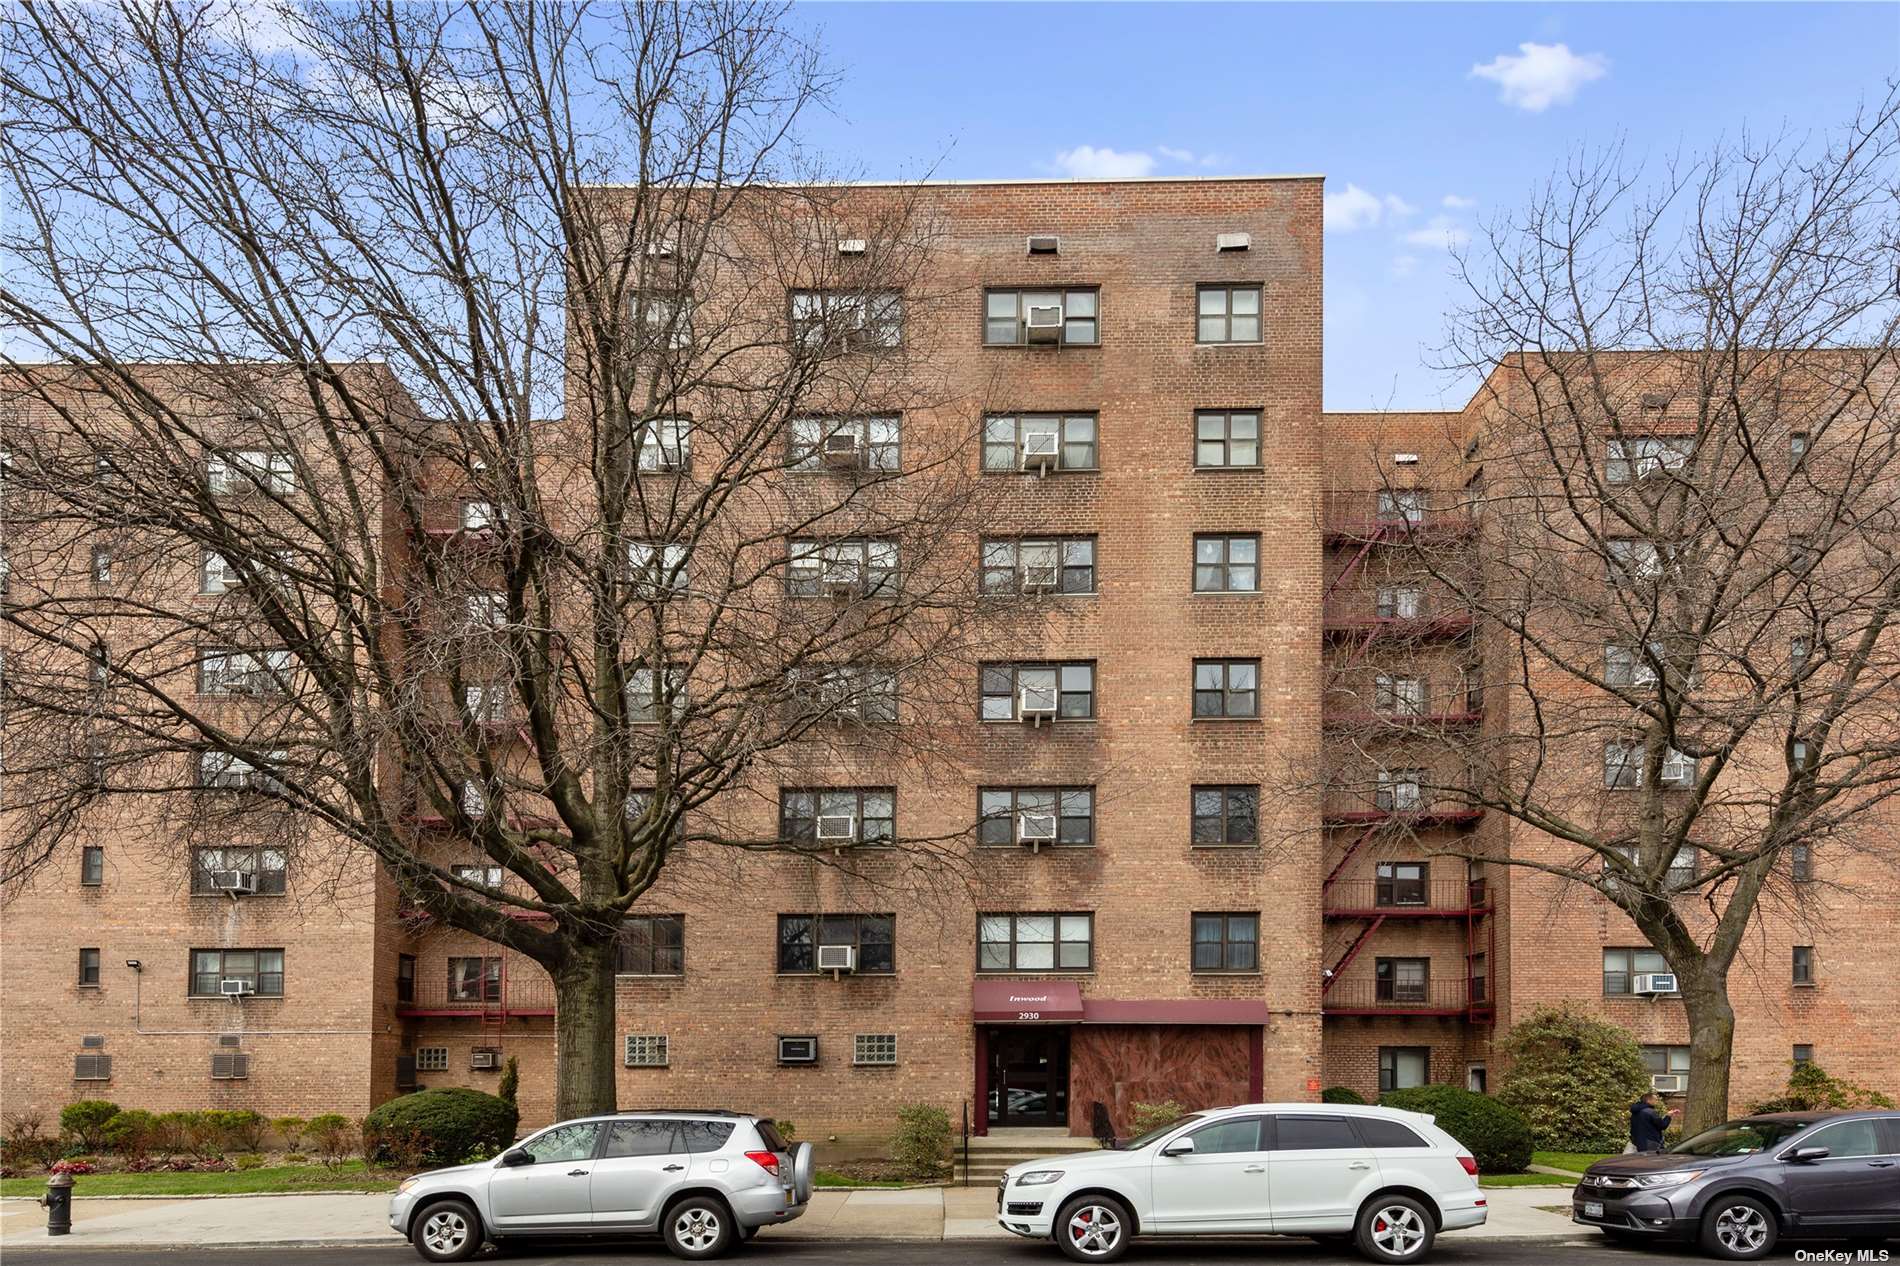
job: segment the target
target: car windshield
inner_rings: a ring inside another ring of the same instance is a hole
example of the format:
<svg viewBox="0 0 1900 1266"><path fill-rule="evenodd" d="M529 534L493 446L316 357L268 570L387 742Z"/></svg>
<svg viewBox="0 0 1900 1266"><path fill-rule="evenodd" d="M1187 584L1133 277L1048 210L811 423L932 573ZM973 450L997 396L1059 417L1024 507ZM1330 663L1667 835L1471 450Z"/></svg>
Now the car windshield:
<svg viewBox="0 0 1900 1266"><path fill-rule="evenodd" d="M1724 1123L1683 1141L1668 1150L1675 1154L1708 1157L1748 1155L1772 1148L1808 1127L1812 1122L1776 1120L1740 1120Z"/></svg>
<svg viewBox="0 0 1900 1266"><path fill-rule="evenodd" d="M1187 1114L1166 1124L1151 1130L1122 1144L1123 1150L1137 1150L1148 1145L1182 1125L1199 1118L1201 1114Z"/></svg>

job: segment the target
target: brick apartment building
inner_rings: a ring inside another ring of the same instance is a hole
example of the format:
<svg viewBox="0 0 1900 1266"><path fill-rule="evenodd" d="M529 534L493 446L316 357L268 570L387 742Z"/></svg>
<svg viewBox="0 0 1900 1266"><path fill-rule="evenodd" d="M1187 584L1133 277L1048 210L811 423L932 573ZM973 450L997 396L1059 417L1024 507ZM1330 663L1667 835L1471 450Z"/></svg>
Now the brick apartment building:
<svg viewBox="0 0 1900 1266"><path fill-rule="evenodd" d="M623 1104L725 1103L795 1120L803 1137L869 1147L904 1102L931 1101L986 1127L1045 1124L1088 1133L1097 1103L1125 1130L1133 1103L1169 1098L1195 1105L1447 1081L1486 1087L1495 1037L1539 1003L1574 998L1639 1034L1659 1074L1684 1066L1687 1036L1679 1004L1629 993L1631 975L1661 969L1614 907L1521 869L1445 857L1541 848L1527 832L1470 809L1416 804L1400 769L1361 789L1317 776L1371 749L1362 724L1414 689L1442 730L1487 724L1474 627L1389 549L1400 527L1483 548L1471 522L1428 508L1467 479L1466 443L1483 402L1449 413L1326 414L1321 410L1321 178L1283 178L932 184L923 191L942 234L929 267L943 302L907 315L905 342L932 349L954 392L983 414L968 461L1004 488L995 527L969 547L1005 588L1055 568L1046 618L996 637L971 669L953 757L826 756L803 786L762 789L782 819L847 818L855 839L896 815L903 835L968 837L969 882L902 905L870 876L779 853L681 866L638 902L621 950L617 997ZM495 1085L503 1058L518 1058L526 1123L552 1113L553 986L531 961L406 913L369 863L170 835L132 820L99 823L95 843L43 870L6 901L0 1090L12 1109L98 1096L149 1108L255 1106L271 1114L360 1113L410 1085ZM1900 1071L1880 1020L1897 998L1874 928L1879 904L1844 886L1804 922L1769 912L1737 982L1736 1100L1770 1093L1795 1056L1891 1089ZM203 570L149 567L124 580L196 602L217 597ZM391 561L455 547L473 526L464 506L421 540L384 540ZM904 416L905 441L970 432L972 418ZM91 558L69 560L65 578L10 576L14 587L100 584ZM1811 979L1787 978L1792 945L1811 946ZM829 970L830 946L852 947L850 970Z"/></svg>

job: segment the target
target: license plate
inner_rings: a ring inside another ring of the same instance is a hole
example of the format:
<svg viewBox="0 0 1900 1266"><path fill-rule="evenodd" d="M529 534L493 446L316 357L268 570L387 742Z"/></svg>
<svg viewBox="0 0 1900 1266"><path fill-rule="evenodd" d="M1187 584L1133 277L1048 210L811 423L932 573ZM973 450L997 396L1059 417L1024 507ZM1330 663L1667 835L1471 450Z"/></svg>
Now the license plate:
<svg viewBox="0 0 1900 1266"><path fill-rule="evenodd" d="M1604 1205L1600 1202L1585 1202L1582 1207L1584 1216L1590 1218L1600 1218L1604 1216Z"/></svg>

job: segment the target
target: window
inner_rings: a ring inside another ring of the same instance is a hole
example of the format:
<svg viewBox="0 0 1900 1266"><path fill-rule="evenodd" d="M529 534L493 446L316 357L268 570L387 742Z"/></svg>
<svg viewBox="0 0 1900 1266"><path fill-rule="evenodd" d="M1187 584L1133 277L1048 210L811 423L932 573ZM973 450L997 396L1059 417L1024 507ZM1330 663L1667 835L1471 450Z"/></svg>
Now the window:
<svg viewBox="0 0 1900 1266"><path fill-rule="evenodd" d="M781 839L789 843L835 847L859 844L891 844L894 840L894 810L895 792L894 788L824 789L781 790Z"/></svg>
<svg viewBox="0 0 1900 1266"><path fill-rule="evenodd" d="M105 854L103 846L82 846L81 855L81 873L80 882L82 886L101 886L103 882L104 858Z"/></svg>
<svg viewBox="0 0 1900 1266"><path fill-rule="evenodd" d="M278 785L267 771L256 768L248 761L232 753L214 750L199 753L199 771L201 784L208 788L231 790L250 790L270 791ZM264 753L271 762L282 762L288 756L283 750Z"/></svg>
<svg viewBox="0 0 1900 1266"><path fill-rule="evenodd" d="M1425 958L1377 958L1375 962L1375 993L1378 1001L1423 1003L1427 1000L1429 983L1430 962Z"/></svg>
<svg viewBox="0 0 1900 1266"><path fill-rule="evenodd" d="M1682 846L1675 852L1665 872L1664 881L1667 887L1673 889L1693 887L1699 871L1699 850L1693 846Z"/></svg>
<svg viewBox="0 0 1900 1266"><path fill-rule="evenodd" d="M1393 619L1418 619L1423 612L1423 592L1421 586L1405 585L1401 586L1382 586L1377 589L1375 601L1375 614L1378 618Z"/></svg>
<svg viewBox="0 0 1900 1266"><path fill-rule="evenodd" d="M1202 411L1195 413L1195 465L1199 468L1256 468L1261 465L1260 432L1260 414L1256 411Z"/></svg>
<svg viewBox="0 0 1900 1266"><path fill-rule="evenodd" d="M484 592L466 595L464 600L463 627L468 633L501 629L507 625L509 616L507 595L499 592Z"/></svg>
<svg viewBox="0 0 1900 1266"><path fill-rule="evenodd" d="M77 983L80 988L98 988L101 984L101 949L94 947L79 949Z"/></svg>
<svg viewBox="0 0 1900 1266"><path fill-rule="evenodd" d="M1381 674L1375 677L1374 708L1377 712L1389 716L1418 717L1426 714L1426 680L1421 677L1403 677Z"/></svg>
<svg viewBox="0 0 1900 1266"><path fill-rule="evenodd" d="M1034 336L1028 329L1030 309L1055 309L1061 318L1061 327L1053 340L1068 345L1096 345L1099 341L1099 293L1096 287L1055 290L990 290L986 292L984 342L991 346L1022 345L1026 343L1043 341L1041 320L1056 314L1038 311L1039 326Z"/></svg>
<svg viewBox="0 0 1900 1266"><path fill-rule="evenodd" d="M789 544L786 590L791 596L860 596L893 593L898 585L899 549L897 541L850 539L825 542L811 539L792 539Z"/></svg>
<svg viewBox="0 0 1900 1266"><path fill-rule="evenodd" d="M398 956L396 983L396 1000L400 1003L414 1003L416 996L415 986L417 961L414 955L402 954Z"/></svg>
<svg viewBox="0 0 1900 1266"><path fill-rule="evenodd" d="M459 518L461 529L468 532L486 531L494 527L498 518L496 508L492 502L485 500L465 500L460 503Z"/></svg>
<svg viewBox="0 0 1900 1266"><path fill-rule="evenodd" d="M985 914L979 916L978 970L984 971L1087 971L1092 969L1092 914Z"/></svg>
<svg viewBox="0 0 1900 1266"><path fill-rule="evenodd" d="M244 891L262 895L284 896L287 886L287 853L283 848L239 846L235 847L201 847L192 849L190 890L193 895L225 894L234 891ZM237 876L239 887L234 890L230 885L232 875Z"/></svg>
<svg viewBox="0 0 1900 1266"><path fill-rule="evenodd" d="M511 695L509 683L497 681L464 687L463 700L468 719L475 725L500 725L508 720L511 710Z"/></svg>
<svg viewBox="0 0 1900 1266"><path fill-rule="evenodd" d="M1385 862L1377 864L1375 883L1375 904L1379 906L1423 906L1427 905L1429 863L1419 862Z"/></svg>
<svg viewBox="0 0 1900 1266"><path fill-rule="evenodd" d="M692 424L690 419L675 417L649 419L641 429L636 456L636 469L643 473L684 472L690 466Z"/></svg>
<svg viewBox="0 0 1900 1266"><path fill-rule="evenodd" d="M259 695L284 693L292 665L291 651L285 650L242 650L225 647L212 647L200 651L198 689L202 695Z"/></svg>
<svg viewBox="0 0 1900 1266"><path fill-rule="evenodd" d="M1258 694L1259 660L1196 660L1194 666L1193 714L1195 718L1250 718L1258 716Z"/></svg>
<svg viewBox="0 0 1900 1266"><path fill-rule="evenodd" d="M503 882L503 867L491 864L457 864L450 867L452 877L463 882L491 890L499 889Z"/></svg>
<svg viewBox="0 0 1900 1266"><path fill-rule="evenodd" d="M1641 741L1613 741L1604 744L1604 786L1609 789L1640 789L1644 784L1645 753ZM1659 786L1668 789L1688 789L1694 787L1697 777L1698 761L1666 747L1659 773Z"/></svg>
<svg viewBox="0 0 1900 1266"><path fill-rule="evenodd" d="M894 671L877 666L852 664L824 668L806 667L794 670L789 676L795 701L824 715L869 724L892 723L898 719L897 676Z"/></svg>
<svg viewBox="0 0 1900 1266"><path fill-rule="evenodd" d="M666 1067L669 1062L668 1036L663 1034L627 1034L624 1040L624 1064L628 1067ZM615 1126L616 1131L623 1126L653 1126L661 1123L653 1122L616 1122ZM633 1155L642 1153L628 1151L617 1153L613 1151L615 1144L610 1138L609 1154Z"/></svg>
<svg viewBox="0 0 1900 1266"><path fill-rule="evenodd" d="M1880 1121L1875 1118L1840 1122L1826 1126L1803 1141L1802 1146L1826 1147L1831 1158L1865 1158L1891 1155L1894 1149L1882 1143Z"/></svg>
<svg viewBox="0 0 1900 1266"><path fill-rule="evenodd" d="M1069 663L1065 664L987 664L980 667L981 719L987 721L1010 721L1020 719L1024 711L1042 715L1053 709L1057 719L1086 720L1095 716L1094 663Z"/></svg>
<svg viewBox="0 0 1900 1266"><path fill-rule="evenodd" d="M1195 592L1257 592L1259 588L1259 536L1249 535L1200 535L1195 537L1195 564L1193 585Z"/></svg>
<svg viewBox="0 0 1900 1266"><path fill-rule="evenodd" d="M236 496L257 490L273 496L286 496L294 487L294 473L290 455L264 450L233 450L207 458L207 478L210 490L216 496Z"/></svg>
<svg viewBox="0 0 1900 1266"><path fill-rule="evenodd" d="M251 992L260 997L282 997L284 992L284 951L280 949L193 949L191 953L190 995L196 997L220 997L222 984L231 981L241 981L251 986Z"/></svg>
<svg viewBox="0 0 1900 1266"><path fill-rule="evenodd" d="M649 915L624 917L616 948L616 973L629 975L674 976L683 974L683 915Z"/></svg>
<svg viewBox="0 0 1900 1266"><path fill-rule="evenodd" d="M1418 524L1424 522L1427 512L1425 491L1420 489L1390 489L1380 491L1376 498L1376 513L1378 522L1388 524Z"/></svg>
<svg viewBox="0 0 1900 1266"><path fill-rule="evenodd" d="M685 591L691 585L688 562L689 546L682 544L659 544L637 541L628 543L629 578L635 591L642 596L650 598L665 594Z"/></svg>
<svg viewBox="0 0 1900 1266"><path fill-rule="evenodd" d="M638 335L642 348L650 350L665 348L676 350L690 347L693 340L692 312L693 306L690 296L673 292L635 291L630 298L637 310Z"/></svg>
<svg viewBox="0 0 1900 1266"><path fill-rule="evenodd" d="M1329 1150L1360 1150L1363 1146L1348 1119L1336 1116L1282 1116L1276 1119L1275 1144L1278 1151Z"/></svg>
<svg viewBox="0 0 1900 1266"><path fill-rule="evenodd" d="M1378 770L1374 799L1376 809L1388 812L1413 812L1423 807L1424 770L1415 768Z"/></svg>
<svg viewBox="0 0 1900 1266"><path fill-rule="evenodd" d="M462 782L458 800L460 811L469 818L476 819L484 817L487 811L488 794L480 782L473 778L466 778Z"/></svg>
<svg viewBox="0 0 1900 1266"><path fill-rule="evenodd" d="M998 415L985 417L983 437L983 468L985 472L1018 472L1032 465L1059 470L1098 470L1097 421L1095 414L1039 414L1035 415Z"/></svg>
<svg viewBox="0 0 1900 1266"><path fill-rule="evenodd" d="M1468 979L1470 999L1473 1004L1484 1002L1488 996L1488 987L1487 956L1483 953L1473 953L1468 955Z"/></svg>
<svg viewBox="0 0 1900 1266"><path fill-rule="evenodd" d="M1642 1053L1647 1072L1652 1076L1672 1075L1682 1078L1683 1093L1687 1092L1691 1061L1690 1056L1690 1047L1686 1045L1643 1045Z"/></svg>
<svg viewBox="0 0 1900 1266"><path fill-rule="evenodd" d="M1806 455L1810 448L1810 438L1808 432L1791 432L1789 439L1789 450L1791 462L1798 462Z"/></svg>
<svg viewBox="0 0 1900 1266"><path fill-rule="evenodd" d="M1605 646L1605 682L1613 686L1651 687L1659 680L1654 664L1664 661L1664 645L1659 641L1648 642L1646 651L1638 651L1635 647L1611 644Z"/></svg>
<svg viewBox="0 0 1900 1266"><path fill-rule="evenodd" d="M1197 342L1207 344L1261 342L1261 287L1257 285L1204 285L1197 288Z"/></svg>
<svg viewBox="0 0 1900 1266"><path fill-rule="evenodd" d="M1258 915L1251 913L1197 913L1192 916L1192 969L1197 972L1250 972L1258 970Z"/></svg>
<svg viewBox="0 0 1900 1266"><path fill-rule="evenodd" d="M1191 791L1191 842L1195 845L1252 845L1258 843L1258 785L1229 785L1225 786L1196 786Z"/></svg>
<svg viewBox="0 0 1900 1266"><path fill-rule="evenodd" d="M1646 948L1605 948L1602 953L1603 993L1607 996L1624 996L1633 994L1633 976L1640 974L1666 973L1670 970L1661 952Z"/></svg>
<svg viewBox="0 0 1900 1266"><path fill-rule="evenodd" d="M676 720L683 715L686 705L684 666L670 664L663 674L656 674L654 670L643 667L630 670L627 677L628 721L635 724L656 724L668 713Z"/></svg>
<svg viewBox="0 0 1900 1266"><path fill-rule="evenodd" d="M601 1122L581 1122L555 1126L518 1146L532 1157L537 1164L572 1163L589 1161L594 1157L602 1126Z"/></svg>
<svg viewBox="0 0 1900 1266"><path fill-rule="evenodd" d="M847 350L870 348L894 348L901 345L905 302L901 293L884 291L865 293L816 290L793 290L790 302L792 334L797 343L809 349L824 346Z"/></svg>
<svg viewBox="0 0 1900 1266"><path fill-rule="evenodd" d="M455 1002L499 1002L502 994L502 959L498 956L468 956L447 958L448 1000Z"/></svg>
<svg viewBox="0 0 1900 1266"><path fill-rule="evenodd" d="M1814 1059L1814 1047L1810 1044L1794 1044L1792 1048L1792 1063L1797 1067L1812 1063Z"/></svg>
<svg viewBox="0 0 1900 1266"><path fill-rule="evenodd" d="M1812 570L1821 561L1821 548L1810 533L1794 533L1789 536L1786 547L1787 565L1792 572L1803 574Z"/></svg>
<svg viewBox="0 0 1900 1266"><path fill-rule="evenodd" d="M846 945L856 947L856 973L894 973L894 914L849 914L837 915L781 914L778 918L778 971L787 974L816 972L816 946Z"/></svg>
<svg viewBox="0 0 1900 1266"><path fill-rule="evenodd" d="M96 587L103 588L109 587L113 580L113 561L114 551L112 546L102 544L92 546L90 572L92 581Z"/></svg>
<svg viewBox="0 0 1900 1266"><path fill-rule="evenodd" d="M201 593L209 595L221 594L241 586L242 579L237 570L218 552L205 550L200 570Z"/></svg>
<svg viewBox="0 0 1900 1266"><path fill-rule="evenodd" d="M1812 845L1805 843L1795 843L1790 845L1791 878L1796 882L1810 882L1813 877L1813 864Z"/></svg>
<svg viewBox="0 0 1900 1266"><path fill-rule="evenodd" d="M1690 436L1648 436L1609 440L1607 445L1604 478L1609 484L1621 484L1680 469L1687 463L1694 450L1694 438Z"/></svg>
<svg viewBox="0 0 1900 1266"><path fill-rule="evenodd" d="M1094 843L1093 820L1094 793L1091 787L994 787L979 789L979 843L986 845L1009 845L1042 842L1069 845L1089 845Z"/></svg>
<svg viewBox="0 0 1900 1266"><path fill-rule="evenodd" d="M793 470L811 472L826 469L845 469L892 472L900 468L901 442L901 419L896 416L870 417L821 417L793 418L789 430L788 467Z"/></svg>
<svg viewBox="0 0 1900 1266"><path fill-rule="evenodd" d="M1381 1091L1428 1084L1425 1072L1428 1062L1429 1048L1415 1047L1381 1047ZM1372 1148L1424 1148L1430 1146L1410 1128L1395 1121L1368 1115L1355 1118L1357 1129L1366 1146ZM1468 1083L1474 1080L1479 1084L1466 1086L1476 1093L1482 1093L1483 1065L1473 1065L1471 1070L1476 1077L1468 1076ZM1386 1052L1393 1054L1393 1085L1385 1086ZM1414 1070L1415 1057L1418 1080L1409 1080Z"/></svg>
<svg viewBox="0 0 1900 1266"><path fill-rule="evenodd" d="M1797 945L1792 947L1792 973L1791 980L1794 985L1815 985L1814 962L1814 946Z"/></svg>
<svg viewBox="0 0 1900 1266"><path fill-rule="evenodd" d="M449 1048L440 1046L433 1047L417 1047L415 1053L415 1067L417 1072L436 1072L447 1071L449 1066Z"/></svg>
<svg viewBox="0 0 1900 1266"><path fill-rule="evenodd" d="M1611 585L1624 587L1655 582L1663 578L1665 571L1678 568L1681 561L1680 549L1672 543L1659 543L1646 539L1612 538L1607 541L1607 579Z"/></svg>
<svg viewBox="0 0 1900 1266"><path fill-rule="evenodd" d="M897 1062L897 1039L896 1034L854 1034L853 1053L853 1064L859 1066L894 1066Z"/></svg>
<svg viewBox="0 0 1900 1266"><path fill-rule="evenodd" d="M1810 638L1803 636L1797 636L1790 639L1790 663L1792 672L1798 676L1806 669L1810 659L1812 644Z"/></svg>
<svg viewBox="0 0 1900 1266"><path fill-rule="evenodd" d="M1430 1048L1418 1046L1383 1046L1378 1049L1380 1093L1429 1084ZM1382 1143L1367 1140L1370 1146L1418 1146L1418 1142ZM1360 1125L1388 1123L1367 1117Z"/></svg>
<svg viewBox="0 0 1900 1266"><path fill-rule="evenodd" d="M1195 1156L1250 1153L1262 1150L1260 1118L1248 1117L1224 1120L1201 1128L1184 1137L1193 1139Z"/></svg>
<svg viewBox="0 0 1900 1266"><path fill-rule="evenodd" d="M987 540L981 544L981 588L984 593L1004 594L1053 591L1068 594L1087 594L1095 592L1095 537L1055 539Z"/></svg>

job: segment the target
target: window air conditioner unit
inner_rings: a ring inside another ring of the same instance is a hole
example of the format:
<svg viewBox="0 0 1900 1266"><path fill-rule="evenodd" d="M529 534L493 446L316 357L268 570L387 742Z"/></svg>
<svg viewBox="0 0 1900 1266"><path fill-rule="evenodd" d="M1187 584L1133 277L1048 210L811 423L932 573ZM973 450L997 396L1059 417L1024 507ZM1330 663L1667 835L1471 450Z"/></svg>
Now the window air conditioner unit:
<svg viewBox="0 0 1900 1266"><path fill-rule="evenodd" d="M498 1050L485 1048L471 1049L470 1056L470 1070L495 1070L499 1068L501 1063L501 1055Z"/></svg>
<svg viewBox="0 0 1900 1266"><path fill-rule="evenodd" d="M855 967L856 947L849 945L820 945L817 949L817 966L820 971L851 972Z"/></svg>
<svg viewBox="0 0 1900 1266"><path fill-rule="evenodd" d="M1056 815L1052 813L1038 813L1026 812L1019 815L1019 835L1021 842L1030 845L1033 851L1038 850L1041 843L1052 842L1056 839L1057 827Z"/></svg>
<svg viewBox="0 0 1900 1266"><path fill-rule="evenodd" d="M1644 973L1633 976L1632 992L1639 995L1652 995L1671 994L1679 992L1678 979L1675 973Z"/></svg>
<svg viewBox="0 0 1900 1266"><path fill-rule="evenodd" d="M1229 232L1217 234L1216 243L1217 252L1226 252L1245 251L1251 248L1251 234L1243 232Z"/></svg>
<svg viewBox="0 0 1900 1266"><path fill-rule="evenodd" d="M849 842L855 837L855 818L851 815L819 815L816 824L816 838L822 841Z"/></svg>
<svg viewBox="0 0 1900 1266"><path fill-rule="evenodd" d="M1058 586L1058 567L1053 564L1037 564L1024 567L1022 590L1026 593L1052 591Z"/></svg>
<svg viewBox="0 0 1900 1266"><path fill-rule="evenodd" d="M1044 472L1056 466L1058 438L1054 431L1033 431L1023 435L1022 469Z"/></svg>
<svg viewBox="0 0 1900 1266"><path fill-rule="evenodd" d="M815 1064L818 1059L818 1039L814 1036L780 1036L777 1040L778 1060L779 1064Z"/></svg>
<svg viewBox="0 0 1900 1266"><path fill-rule="evenodd" d="M1040 725L1046 720L1055 718L1057 701L1055 688L1025 687L1020 692L1019 702L1021 718L1032 725Z"/></svg>
<svg viewBox="0 0 1900 1266"><path fill-rule="evenodd" d="M822 459L825 466L848 468L856 467L859 463L859 438L856 434L846 433L836 433L825 437L822 448Z"/></svg>
<svg viewBox="0 0 1900 1266"><path fill-rule="evenodd" d="M256 879L253 873L236 870L216 870L210 874L211 885L214 890L234 893L254 893L256 889Z"/></svg>
<svg viewBox="0 0 1900 1266"><path fill-rule="evenodd" d="M1030 343L1060 343L1064 320L1062 305L1030 305L1025 310L1026 341Z"/></svg>
<svg viewBox="0 0 1900 1266"><path fill-rule="evenodd" d="M842 239L837 242L838 253L842 255L862 255L866 252L867 244L864 239Z"/></svg>
<svg viewBox="0 0 1900 1266"><path fill-rule="evenodd" d="M220 995L234 998L255 994L256 986L252 980L228 978L220 980Z"/></svg>
<svg viewBox="0 0 1900 1266"><path fill-rule="evenodd" d="M1652 1088L1655 1092L1669 1094L1679 1093L1683 1091L1685 1078L1679 1074L1660 1074L1651 1076L1650 1080Z"/></svg>

